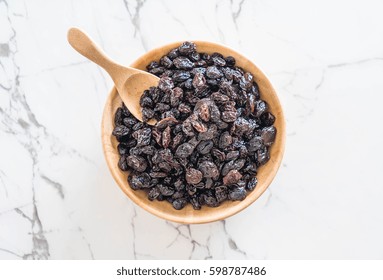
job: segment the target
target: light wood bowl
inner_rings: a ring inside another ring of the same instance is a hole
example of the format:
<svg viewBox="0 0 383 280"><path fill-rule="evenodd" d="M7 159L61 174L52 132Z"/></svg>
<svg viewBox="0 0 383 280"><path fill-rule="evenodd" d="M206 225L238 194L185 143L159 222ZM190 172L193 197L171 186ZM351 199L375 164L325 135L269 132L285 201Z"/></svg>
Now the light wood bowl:
<svg viewBox="0 0 383 280"><path fill-rule="evenodd" d="M114 86L111 91L105 105L102 121L102 143L105 157L110 170L115 180L124 193L134 202L141 207L151 213L159 217L170 221L187 224L193 224L206 223L221 220L233 215L244 209L257 200L268 187L274 178L281 163L284 151L285 141L285 121L280 102L275 91L270 82L259 68L241 54L227 47L214 43L202 41L194 41L197 46L197 51L209 53L218 52L226 56L232 55L236 60L236 65L253 74L256 81L259 87L261 98L269 104L269 111L276 117L275 126L277 130L276 139L270 150L270 160L264 165L259 168L257 176L258 182L256 187L253 191L248 193L247 197L242 201L226 201L214 209L203 205L201 210L194 210L190 204L181 210L175 210L169 202L165 201L152 201L148 200L146 192L141 190L135 191L131 189L127 181L127 173L120 170L117 165L119 158L117 147L118 142L112 134L114 126L114 115L117 108L121 106L122 102ZM132 63L131 67L145 70L147 65L153 60L157 61L172 49L177 47L183 42L175 42L150 51L145 54Z"/></svg>

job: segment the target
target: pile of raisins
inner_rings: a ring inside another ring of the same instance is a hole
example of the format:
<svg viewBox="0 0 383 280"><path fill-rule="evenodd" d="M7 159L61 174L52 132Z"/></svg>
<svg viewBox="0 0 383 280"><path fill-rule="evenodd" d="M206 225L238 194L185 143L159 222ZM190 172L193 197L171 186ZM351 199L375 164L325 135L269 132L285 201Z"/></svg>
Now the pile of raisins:
<svg viewBox="0 0 383 280"><path fill-rule="evenodd" d="M185 42L161 58L159 62L153 61L146 67L149 72L160 77L159 85L144 91L140 101L144 121L140 123L123 104L115 113L115 126L113 134L119 142L118 147L120 158L118 165L121 170L130 171L128 181L132 189L147 191L149 200L165 200L171 203L175 209L179 210L189 203L197 210L203 205L215 207L227 200L244 200L248 192L253 190L257 184L256 176L258 167L266 163L270 159L269 150L276 138L275 118L268 110L268 104L260 98L259 89L251 74L236 66L236 61L232 56L224 57L218 53L209 54L197 52L195 43ZM158 121L154 127L144 123L153 117Z"/></svg>

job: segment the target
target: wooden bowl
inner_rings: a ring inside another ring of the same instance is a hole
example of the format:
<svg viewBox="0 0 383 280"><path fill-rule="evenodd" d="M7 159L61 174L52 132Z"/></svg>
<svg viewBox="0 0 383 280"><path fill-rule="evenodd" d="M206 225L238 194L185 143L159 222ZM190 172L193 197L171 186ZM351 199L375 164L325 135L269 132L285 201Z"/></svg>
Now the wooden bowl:
<svg viewBox="0 0 383 280"><path fill-rule="evenodd" d="M236 64L245 70L252 73L259 87L261 98L269 104L269 111L276 117L275 126L277 130L276 139L270 150L270 160L264 165L259 168L257 176L258 182L256 187L253 191L248 193L247 197L242 201L225 201L219 207L211 208L203 205L201 210L194 210L190 204L189 204L181 210L175 210L169 202L165 201L152 201L148 200L146 192L140 190L136 191L132 190L127 181L127 173L120 170L117 165L119 158L117 147L118 142L112 134L114 126L114 115L118 107L121 106L122 102L115 88L111 90L105 106L102 121L102 143L105 157L110 170L115 180L124 193L134 202L141 207L151 213L161 218L171 221L180 223L191 224L206 223L221 220L233 215L244 209L260 197L270 184L276 174L281 162L284 151L285 141L285 121L280 102L275 91L267 78L259 68L241 54L227 47L214 43L202 41L194 41L197 46L197 51L208 53L218 52L226 56L232 55L236 60ZM154 60L157 61L172 49L177 47L183 42L175 42L150 51L145 54L132 63L131 66L140 69L145 70L147 64Z"/></svg>

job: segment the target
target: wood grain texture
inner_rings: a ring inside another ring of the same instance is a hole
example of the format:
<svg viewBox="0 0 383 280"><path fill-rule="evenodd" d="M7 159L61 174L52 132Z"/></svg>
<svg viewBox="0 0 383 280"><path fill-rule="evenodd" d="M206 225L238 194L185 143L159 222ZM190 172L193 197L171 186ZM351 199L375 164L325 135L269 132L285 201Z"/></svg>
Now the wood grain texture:
<svg viewBox="0 0 383 280"><path fill-rule="evenodd" d="M281 105L276 93L270 82L261 70L241 54L227 47L214 43L202 41L194 41L197 46L197 51L209 53L218 52L226 56L232 55L236 60L236 64L245 70L252 73L259 87L261 98L269 104L269 111L276 117L275 126L277 130L276 139L270 150L270 160L264 165L260 167L257 174L258 182L256 189L249 193L245 200L241 201L227 201L223 203L218 207L214 208L203 206L201 210L195 210L189 204L181 210L175 210L170 203L163 201L148 201L146 192L142 191L135 191L131 189L127 181L127 173L120 170L117 165L119 158L117 147L118 142L112 134L114 126L114 116L116 109L120 106L122 102L115 88L112 89L106 102L102 120L102 143L105 157L110 170L115 180L124 193L134 202L141 207L151 213L159 217L170 221L187 224L191 224L206 223L221 220L233 215L246 208L260 197L269 186L276 174L281 163L285 147L285 121ZM154 60L158 60L172 49L180 45L183 42L176 42L150 51L139 58L131 64L131 67L144 70L147 64Z"/></svg>

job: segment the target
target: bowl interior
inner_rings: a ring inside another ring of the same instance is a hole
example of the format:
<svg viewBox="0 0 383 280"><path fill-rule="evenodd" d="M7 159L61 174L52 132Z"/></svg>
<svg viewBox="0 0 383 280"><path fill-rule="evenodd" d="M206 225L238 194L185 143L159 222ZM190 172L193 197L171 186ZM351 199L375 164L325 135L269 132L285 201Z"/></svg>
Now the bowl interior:
<svg viewBox="0 0 383 280"><path fill-rule="evenodd" d="M112 134L114 126L114 115L118 107L121 106L122 102L115 88L112 89L107 100L104 110L102 122L102 141L105 157L110 170L114 178L124 193L137 204L149 212L161 218L180 223L205 223L220 220L228 217L244 209L256 200L268 187L275 175L280 165L284 151L285 131L285 122L281 106L275 91L267 78L259 68L246 58L234 50L218 44L201 41L194 41L197 46L197 51L209 53L218 52L226 56L232 55L236 60L236 65L253 74L256 81L259 87L261 98L269 104L269 111L276 117L275 126L277 130L276 139L270 150L270 160L264 165L259 168L257 176L258 181L257 187L242 201L226 201L218 207L214 208L203 206L201 210L195 210L189 204L181 210L175 210L170 203L163 201L148 201L146 192L142 191L135 191L131 189L127 181L127 173L120 170L117 165L119 158L117 147L118 142ZM140 69L145 70L147 64L154 60L158 61L162 56L166 54L172 49L180 45L182 42L175 42L148 52L131 64L131 66Z"/></svg>

